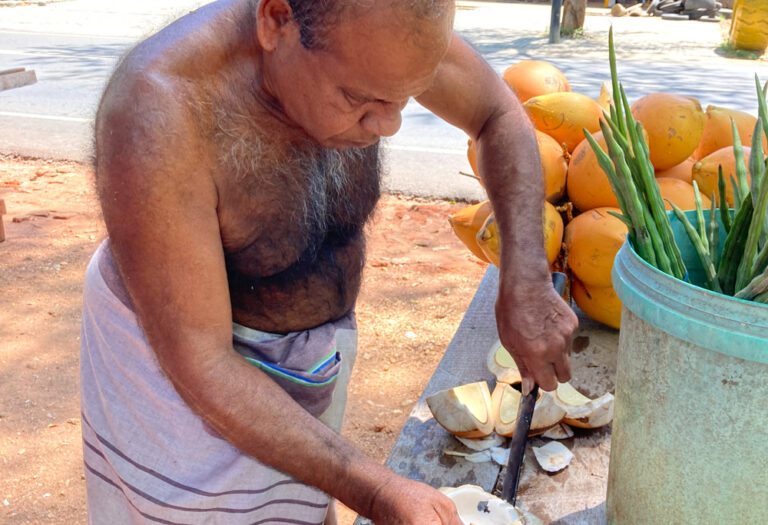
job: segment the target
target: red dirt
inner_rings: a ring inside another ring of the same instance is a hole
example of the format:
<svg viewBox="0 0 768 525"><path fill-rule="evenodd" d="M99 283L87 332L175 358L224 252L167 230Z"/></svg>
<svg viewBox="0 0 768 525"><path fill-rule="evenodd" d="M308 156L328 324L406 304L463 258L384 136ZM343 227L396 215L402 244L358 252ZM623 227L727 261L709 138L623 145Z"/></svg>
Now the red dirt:
<svg viewBox="0 0 768 525"><path fill-rule="evenodd" d="M89 167L71 162L33 160L0 155L0 198L5 200L8 213L4 217L7 241L0 243L0 457L0 522L10 524L33 523L84 523L86 514L80 435L78 365L82 280L88 259L105 235ZM410 411L430 377L458 325L487 266L471 255L452 233L446 218L464 205L453 203L421 200L385 195L368 230L369 248L364 285L358 303L359 353L350 388L350 401L342 434L374 459L384 461ZM350 524L355 516L351 511L340 508L340 524Z"/></svg>

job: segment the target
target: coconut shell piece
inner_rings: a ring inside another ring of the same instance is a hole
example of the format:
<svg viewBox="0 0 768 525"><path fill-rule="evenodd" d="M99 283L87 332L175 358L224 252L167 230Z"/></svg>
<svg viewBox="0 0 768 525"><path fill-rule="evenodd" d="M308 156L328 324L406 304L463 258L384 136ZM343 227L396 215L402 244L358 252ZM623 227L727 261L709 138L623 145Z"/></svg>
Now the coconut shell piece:
<svg viewBox="0 0 768 525"><path fill-rule="evenodd" d="M535 456L537 461L544 470L548 472L556 472L561 470L568 466L573 457L573 453L559 441L552 441L541 447L532 447Z"/></svg>
<svg viewBox="0 0 768 525"><path fill-rule="evenodd" d="M491 458L496 464L502 466L506 466L509 462L510 452L510 448L494 447L490 448Z"/></svg>
<svg viewBox="0 0 768 525"><path fill-rule="evenodd" d="M549 439L559 440L568 439L574 436L574 432L572 428L568 425L561 422L545 432L541 436L541 437Z"/></svg>
<svg viewBox="0 0 768 525"><path fill-rule="evenodd" d="M496 423L495 427L496 433L502 436L511 437L514 433L515 425L521 396L520 392L508 384L498 382L492 396L493 409L496 416ZM540 391L534 410L530 428L529 435L537 435L546 431L560 422L565 414L565 410L555 402L554 393Z"/></svg>
<svg viewBox="0 0 768 525"><path fill-rule="evenodd" d="M608 424L613 420L614 398L613 394L607 393L594 400L585 396L568 383L560 383L555 393L556 403L565 410L564 423L581 428L597 428Z"/></svg>
<svg viewBox="0 0 768 525"><path fill-rule="evenodd" d="M495 418L492 409L490 392L486 381L481 381L460 386L439 392L427 398L426 402L437 422L449 432L459 437L468 438L482 438L490 435L493 431Z"/></svg>
<svg viewBox="0 0 768 525"><path fill-rule="evenodd" d="M447 449L443 451L444 454L450 456L461 457L473 463L490 462L492 461L500 466L504 466L508 464L510 451L506 448L494 446L488 449L476 452L469 453L465 452Z"/></svg>
<svg viewBox="0 0 768 525"><path fill-rule="evenodd" d="M490 449L493 447L499 447L504 444L505 439L495 433L485 438L464 438L456 436L456 439L469 449L477 451L481 451Z"/></svg>
<svg viewBox="0 0 768 525"><path fill-rule="evenodd" d="M469 453L447 449L443 451L445 455L453 456L457 457L461 457L471 462L476 463L488 462L492 461L492 456L491 449L486 450L477 452Z"/></svg>
<svg viewBox="0 0 768 525"><path fill-rule="evenodd" d="M455 502L459 516L465 525L537 525L543 522L529 513L524 512L505 501L484 491L481 487L473 485L464 485L455 488L442 486L439 490Z"/></svg>

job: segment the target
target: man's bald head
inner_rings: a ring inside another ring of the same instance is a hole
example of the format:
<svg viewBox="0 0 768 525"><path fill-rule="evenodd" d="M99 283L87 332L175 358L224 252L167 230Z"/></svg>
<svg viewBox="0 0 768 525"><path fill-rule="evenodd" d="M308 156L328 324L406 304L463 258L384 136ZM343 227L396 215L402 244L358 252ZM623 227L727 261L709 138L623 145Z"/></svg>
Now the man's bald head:
<svg viewBox="0 0 768 525"><path fill-rule="evenodd" d="M437 20L446 14L448 9L452 9L454 0L286 0L293 12L293 18L299 26L302 45L309 49L326 48L328 31L347 16L352 17L358 12L380 7L387 8L402 12L413 17L415 21ZM253 4L257 6L260 0L252 0Z"/></svg>
<svg viewBox="0 0 768 525"><path fill-rule="evenodd" d="M255 20L255 41L260 58L260 86L273 107L322 146L341 149L365 147L375 143L382 137L395 134L402 121L401 112L410 98L420 96L430 88L453 37L453 0L259 0Z"/></svg>

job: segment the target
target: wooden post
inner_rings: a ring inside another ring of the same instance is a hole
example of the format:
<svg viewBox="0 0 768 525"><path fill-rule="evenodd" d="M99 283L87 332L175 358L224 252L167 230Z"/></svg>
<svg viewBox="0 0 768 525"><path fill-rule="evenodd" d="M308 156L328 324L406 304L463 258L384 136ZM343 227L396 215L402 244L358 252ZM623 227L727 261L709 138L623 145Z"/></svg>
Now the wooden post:
<svg viewBox="0 0 768 525"><path fill-rule="evenodd" d="M5 240L5 233L3 219L3 215L7 213L4 200L0 198L0 242L6 241Z"/></svg>
<svg viewBox="0 0 768 525"><path fill-rule="evenodd" d="M562 32L566 35L573 35L576 30L583 29L585 18L587 4L587 0L565 0L562 18Z"/></svg>
<svg viewBox="0 0 768 525"><path fill-rule="evenodd" d="M549 43L559 43L560 39L560 16L562 5L562 0L552 0L551 20L550 24L550 28Z"/></svg>

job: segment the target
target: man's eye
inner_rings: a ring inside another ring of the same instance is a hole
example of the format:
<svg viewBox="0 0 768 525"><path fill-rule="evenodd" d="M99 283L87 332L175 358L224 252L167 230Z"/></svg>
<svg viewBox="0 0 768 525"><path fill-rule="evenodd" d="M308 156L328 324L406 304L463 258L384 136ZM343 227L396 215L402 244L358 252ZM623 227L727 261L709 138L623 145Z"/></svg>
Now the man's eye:
<svg viewBox="0 0 768 525"><path fill-rule="evenodd" d="M363 100L351 94L345 90L341 90L347 102L352 106L359 106L363 104Z"/></svg>

